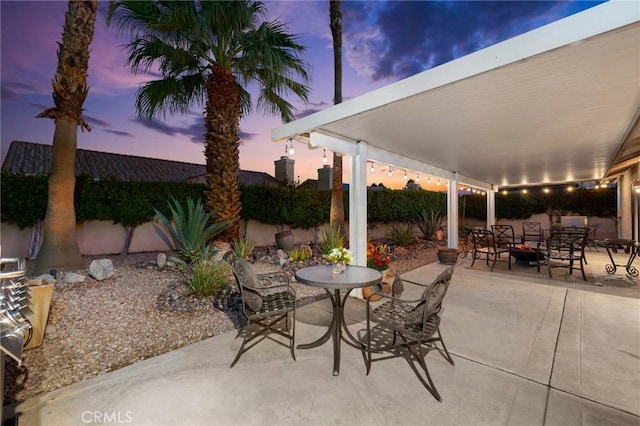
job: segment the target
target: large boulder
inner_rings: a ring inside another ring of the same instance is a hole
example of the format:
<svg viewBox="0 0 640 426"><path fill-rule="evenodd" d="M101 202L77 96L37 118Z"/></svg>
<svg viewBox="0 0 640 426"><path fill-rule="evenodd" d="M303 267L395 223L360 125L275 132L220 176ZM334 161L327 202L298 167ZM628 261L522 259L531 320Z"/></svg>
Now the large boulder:
<svg viewBox="0 0 640 426"><path fill-rule="evenodd" d="M89 268L89 275L95 279L101 281L113 277L115 273L112 261L109 259L96 259L91 262Z"/></svg>

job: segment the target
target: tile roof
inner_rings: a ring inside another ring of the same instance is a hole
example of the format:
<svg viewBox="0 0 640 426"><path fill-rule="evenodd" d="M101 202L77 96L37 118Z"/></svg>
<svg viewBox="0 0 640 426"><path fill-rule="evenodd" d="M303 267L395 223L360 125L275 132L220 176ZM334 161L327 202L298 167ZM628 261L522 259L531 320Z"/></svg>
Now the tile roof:
<svg viewBox="0 0 640 426"><path fill-rule="evenodd" d="M76 176L84 175L99 178L113 177L124 181L201 181L206 172L205 165L199 164L110 153L80 149L76 149ZM30 175L48 174L51 165L52 149L50 145L19 141L12 141L2 166L2 170ZM268 173L254 171L240 170L239 176L241 184L256 184L279 185L278 181Z"/></svg>

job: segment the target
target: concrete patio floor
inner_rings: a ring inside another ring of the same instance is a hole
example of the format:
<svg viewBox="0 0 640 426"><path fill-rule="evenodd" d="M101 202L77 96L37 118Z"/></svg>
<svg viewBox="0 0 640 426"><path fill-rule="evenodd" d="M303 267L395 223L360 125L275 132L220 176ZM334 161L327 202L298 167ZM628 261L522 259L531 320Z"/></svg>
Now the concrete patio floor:
<svg viewBox="0 0 640 426"><path fill-rule="evenodd" d="M640 425L640 279L625 278L624 268L611 278L604 273L605 253L586 253L592 272L601 286L566 283L468 269L469 258L456 268L446 301L440 330L456 365L451 367L437 352L427 355L427 364L444 402L438 403L423 387L403 358L373 364L368 377L359 351L343 344L340 376L332 377L332 347L330 342L316 349L297 350L295 362L286 348L266 340L245 354L233 369L228 368L240 344L232 331L136 364L23 402L16 409L19 425L123 424L150 425L272 425L293 424L316 425L614 425ZM296 343L306 343L322 335L330 320L330 305L327 299L297 310ZM364 302L350 298L345 313L351 331L363 328ZM403 275L408 279L429 282L446 266L433 263ZM611 279L627 281L625 286L606 285Z"/></svg>

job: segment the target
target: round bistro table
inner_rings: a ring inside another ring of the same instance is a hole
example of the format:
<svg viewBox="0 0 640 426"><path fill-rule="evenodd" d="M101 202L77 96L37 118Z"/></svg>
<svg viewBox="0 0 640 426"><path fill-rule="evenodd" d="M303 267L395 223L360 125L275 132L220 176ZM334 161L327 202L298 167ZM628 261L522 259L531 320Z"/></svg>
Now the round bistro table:
<svg viewBox="0 0 640 426"><path fill-rule="evenodd" d="M298 282L310 286L324 288L331 300L333 312L332 320L326 333L317 340L308 344L297 345L297 349L308 349L320 346L332 338L333 342L334 361L333 376L339 376L341 343L342 340L355 346L342 335L342 329L354 342L356 341L347 328L343 311L346 300L353 289L367 287L378 284L382 281L382 275L379 271L365 267L353 265L348 265L343 273L334 274L332 265L320 265L300 269L295 273L295 277ZM340 290L347 290L342 298Z"/></svg>

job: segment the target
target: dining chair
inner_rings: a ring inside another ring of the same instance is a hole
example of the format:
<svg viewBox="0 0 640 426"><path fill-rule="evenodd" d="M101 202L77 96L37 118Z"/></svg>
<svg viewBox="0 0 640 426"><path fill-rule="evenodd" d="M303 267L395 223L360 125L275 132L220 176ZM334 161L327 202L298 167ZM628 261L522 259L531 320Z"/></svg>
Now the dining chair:
<svg viewBox="0 0 640 426"><path fill-rule="evenodd" d="M402 299L398 296L378 293L383 302L374 302L368 297L366 309L366 328L357 333L366 369L366 375L370 374L372 363L399 357L404 357L424 387L441 403L442 398L437 390L429 372L425 359L427 354L435 348L453 366L454 362L446 347L440 330L442 303L449 287L455 264L444 271L429 285L403 279L407 293L409 285L416 286L413 290L422 291L422 295L416 299ZM421 367L422 373L416 367L415 362Z"/></svg>
<svg viewBox="0 0 640 426"><path fill-rule="evenodd" d="M258 275L254 272L250 262L239 257L230 263L237 287L241 295L243 315L247 324L241 325L236 338L243 334L243 341L237 354L230 367L234 366L243 354L263 340L268 339L285 347L289 347L292 358L296 360L294 351L295 335L296 292L285 272L276 272ZM286 338L286 343L270 336L274 334Z"/></svg>
<svg viewBox="0 0 640 426"><path fill-rule="evenodd" d="M541 242L544 238L543 233L540 222L523 222L522 227L523 225L522 242L523 244L527 241L532 241Z"/></svg>
<svg viewBox="0 0 640 426"><path fill-rule="evenodd" d="M584 256L584 252L586 241L586 232L578 232L574 229L569 231L565 230L553 233L546 241L546 246L541 249L546 259L547 270L550 278L552 278L551 268L568 268L570 276L574 269L579 269L582 274L583 280L587 280L584 268L585 261Z"/></svg>
<svg viewBox="0 0 640 426"><path fill-rule="evenodd" d="M471 234L473 243L472 256L472 262L470 266L473 267L476 260L484 257L488 266L490 258L492 259L491 271L493 271L497 261L504 261L508 262L509 271L511 268L511 257L508 253L512 250L510 246L500 245L497 244L497 240L492 231L480 229L474 229ZM507 260L499 259L501 254L507 254Z"/></svg>

